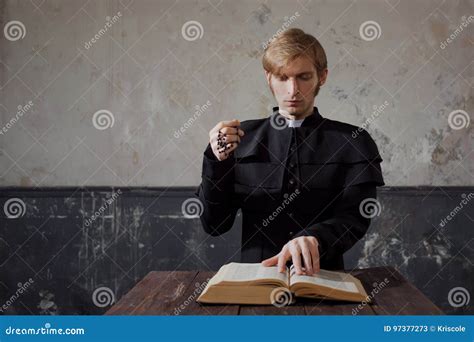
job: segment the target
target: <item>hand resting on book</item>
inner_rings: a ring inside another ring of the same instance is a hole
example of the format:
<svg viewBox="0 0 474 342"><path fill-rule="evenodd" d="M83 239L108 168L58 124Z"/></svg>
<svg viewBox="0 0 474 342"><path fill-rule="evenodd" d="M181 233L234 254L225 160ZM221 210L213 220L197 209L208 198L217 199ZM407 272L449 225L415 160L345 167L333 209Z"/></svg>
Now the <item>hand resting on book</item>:
<svg viewBox="0 0 474 342"><path fill-rule="evenodd" d="M263 260L262 263L265 266L271 266L278 265L279 272L286 272L286 262L291 259L296 271L296 274L301 275L305 274L312 275L320 271L320 262L318 244L319 246L318 240L312 236L302 236L291 240L285 244L279 254L267 259Z"/></svg>

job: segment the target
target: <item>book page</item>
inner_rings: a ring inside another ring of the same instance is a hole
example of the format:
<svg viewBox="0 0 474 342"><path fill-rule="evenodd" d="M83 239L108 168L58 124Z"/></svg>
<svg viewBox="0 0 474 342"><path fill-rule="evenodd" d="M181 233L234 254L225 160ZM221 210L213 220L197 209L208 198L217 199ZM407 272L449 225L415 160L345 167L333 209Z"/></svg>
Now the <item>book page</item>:
<svg viewBox="0 0 474 342"><path fill-rule="evenodd" d="M357 293L359 292L354 282L350 281L350 277L344 273L324 270L321 269L319 272L314 275L310 276L306 275L297 275L293 265L292 265L290 269L290 285L299 282L306 282L321 286L337 289L343 291Z"/></svg>
<svg viewBox="0 0 474 342"><path fill-rule="evenodd" d="M267 278L268 279L278 279L288 284L288 272L280 273L278 270L277 266L273 266L269 267L264 266L259 263L230 263L223 266L222 269L222 274L218 275L219 281L250 281Z"/></svg>

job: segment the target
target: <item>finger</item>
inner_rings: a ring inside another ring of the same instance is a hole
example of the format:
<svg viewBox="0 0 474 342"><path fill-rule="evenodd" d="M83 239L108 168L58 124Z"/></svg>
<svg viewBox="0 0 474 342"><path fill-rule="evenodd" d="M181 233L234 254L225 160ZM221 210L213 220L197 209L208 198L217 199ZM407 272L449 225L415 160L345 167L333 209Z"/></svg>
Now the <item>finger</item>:
<svg viewBox="0 0 474 342"><path fill-rule="evenodd" d="M320 270L319 251L318 246L316 243L314 247L311 251L312 260L313 268L313 274L319 272Z"/></svg>
<svg viewBox="0 0 474 342"><path fill-rule="evenodd" d="M319 246L318 240L315 238L310 238L306 240L310 241L309 242L311 256L312 260L313 270L313 274L320 271L320 266Z"/></svg>
<svg viewBox="0 0 474 342"><path fill-rule="evenodd" d="M213 131L211 131L210 135L210 139L218 139L230 134L234 134L237 135L238 133L238 129L234 127L226 127Z"/></svg>
<svg viewBox="0 0 474 342"><path fill-rule="evenodd" d="M235 142L240 143L241 140L239 135L232 134L230 135L220 135L222 136L215 135L211 137L210 142L212 144L217 143L222 145L225 143Z"/></svg>
<svg viewBox="0 0 474 342"><path fill-rule="evenodd" d="M236 126L240 125L240 121L237 119L231 119L233 120L223 121L222 120L222 124L225 126L223 127L228 126Z"/></svg>
<svg viewBox="0 0 474 342"><path fill-rule="evenodd" d="M299 250L298 245L294 244L291 246L290 247L290 251L292 259L293 264L295 267L296 273L300 275L304 272L302 271L301 258L301 250Z"/></svg>
<svg viewBox="0 0 474 342"><path fill-rule="evenodd" d="M220 145L216 142L215 142L211 145L214 153L219 161L226 159L226 156L224 152L226 151L224 147Z"/></svg>
<svg viewBox="0 0 474 342"><path fill-rule="evenodd" d="M232 134L230 135L226 135L222 138L224 142L230 143L231 142L239 142L239 144L241 140L239 135Z"/></svg>
<svg viewBox="0 0 474 342"><path fill-rule="evenodd" d="M278 262L278 256L279 256L278 254L274 256L266 259L262 261L262 264L265 266L273 266L277 264Z"/></svg>
<svg viewBox="0 0 474 342"><path fill-rule="evenodd" d="M278 262L278 268L279 272L284 272L286 268L286 263L289 258L290 260L291 255L286 245L285 245L279 255Z"/></svg>
<svg viewBox="0 0 474 342"><path fill-rule="evenodd" d="M227 135L237 135L241 137L245 135L244 131L237 126L220 128L221 129L217 129L217 125L209 134L210 138L210 141L220 138Z"/></svg>
<svg viewBox="0 0 474 342"><path fill-rule="evenodd" d="M211 139L210 142L211 146L214 146L218 148L223 148L227 145L232 144L230 143L238 144L241 142L240 141L237 135L235 135L231 137L230 136L216 137Z"/></svg>
<svg viewBox="0 0 474 342"><path fill-rule="evenodd" d="M225 127L218 130L218 134L219 132L223 135L237 135L239 130L238 127L232 126L228 126L230 127Z"/></svg>
<svg viewBox="0 0 474 342"><path fill-rule="evenodd" d="M238 146L238 143L234 143L236 142L225 145L225 147L218 147L218 152L221 156L228 157L232 151L233 152Z"/></svg>
<svg viewBox="0 0 474 342"><path fill-rule="evenodd" d="M213 127L209 133L210 138L211 137L215 135L222 134L222 130L228 126L223 125L220 121L215 127ZM236 124L234 125L229 127L238 127L240 126Z"/></svg>
<svg viewBox="0 0 474 342"><path fill-rule="evenodd" d="M318 252L314 253L312 253L313 270L313 274L318 273L320 270L320 264Z"/></svg>
<svg viewBox="0 0 474 342"><path fill-rule="evenodd" d="M306 242L302 242L302 246L301 247L304 264L305 272L310 275L313 274L313 270L312 259L310 251Z"/></svg>
<svg viewBox="0 0 474 342"><path fill-rule="evenodd" d="M229 143L224 145L217 145L217 149L218 153L223 153L227 152L228 153L232 152L236 147L237 149L238 143L234 142L233 143Z"/></svg>
<svg viewBox="0 0 474 342"><path fill-rule="evenodd" d="M213 131L218 131L218 130L228 126L240 126L240 121L236 119L232 119L234 120L224 121L222 121L217 124L212 130Z"/></svg>

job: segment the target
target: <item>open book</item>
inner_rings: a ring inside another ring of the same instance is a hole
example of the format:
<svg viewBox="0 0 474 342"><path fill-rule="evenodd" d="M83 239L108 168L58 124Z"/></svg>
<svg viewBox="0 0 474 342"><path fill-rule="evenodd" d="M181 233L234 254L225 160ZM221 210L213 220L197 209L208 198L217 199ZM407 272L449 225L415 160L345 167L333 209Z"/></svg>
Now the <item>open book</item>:
<svg viewBox="0 0 474 342"><path fill-rule="evenodd" d="M210 280L197 300L201 303L246 304L263 304L286 305L294 302L296 297L316 298L358 302L371 302L360 281L356 278L349 274L340 272L321 270L314 275L297 275L293 266L282 273L278 272L278 266L266 267L258 263L237 263L233 262L222 266L216 274Z"/></svg>

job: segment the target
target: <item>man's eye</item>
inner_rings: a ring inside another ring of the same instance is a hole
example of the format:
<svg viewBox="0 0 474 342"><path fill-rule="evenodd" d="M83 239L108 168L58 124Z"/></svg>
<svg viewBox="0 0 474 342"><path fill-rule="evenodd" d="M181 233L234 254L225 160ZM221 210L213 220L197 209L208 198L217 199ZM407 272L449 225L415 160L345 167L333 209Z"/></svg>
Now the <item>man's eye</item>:
<svg viewBox="0 0 474 342"><path fill-rule="evenodd" d="M302 74L301 79L306 80L310 80L312 77L312 75L303 75Z"/></svg>

